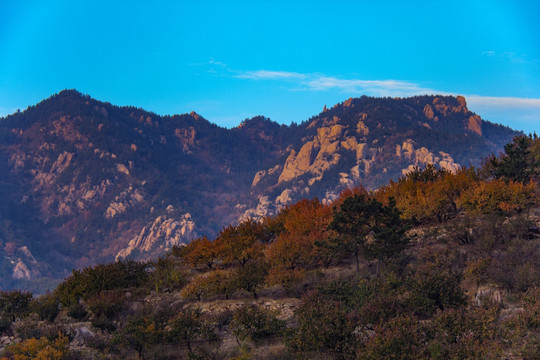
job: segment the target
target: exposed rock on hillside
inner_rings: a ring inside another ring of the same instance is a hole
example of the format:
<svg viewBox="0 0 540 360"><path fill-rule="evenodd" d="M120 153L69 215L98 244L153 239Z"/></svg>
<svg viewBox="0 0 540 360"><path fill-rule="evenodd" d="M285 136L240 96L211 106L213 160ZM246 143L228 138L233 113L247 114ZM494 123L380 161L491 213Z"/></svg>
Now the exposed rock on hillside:
<svg viewBox="0 0 540 360"><path fill-rule="evenodd" d="M118 215L126 212L130 207L134 207L138 203L144 200L143 192L139 189L134 189L131 184L128 188L115 197L114 201L111 202L105 213L105 217L110 219Z"/></svg>
<svg viewBox="0 0 540 360"><path fill-rule="evenodd" d="M478 134L478 135L482 135L482 129L481 127L482 121L479 115L471 115L468 120L467 127L469 130L474 132Z"/></svg>
<svg viewBox="0 0 540 360"><path fill-rule="evenodd" d="M159 254L171 249L175 245L179 245L196 237L195 224L192 219L190 214L186 213L176 220L165 215L156 218L151 225L143 227L139 235L130 241L127 248L120 251L116 256L116 260L126 258L136 252L139 254L157 253Z"/></svg>

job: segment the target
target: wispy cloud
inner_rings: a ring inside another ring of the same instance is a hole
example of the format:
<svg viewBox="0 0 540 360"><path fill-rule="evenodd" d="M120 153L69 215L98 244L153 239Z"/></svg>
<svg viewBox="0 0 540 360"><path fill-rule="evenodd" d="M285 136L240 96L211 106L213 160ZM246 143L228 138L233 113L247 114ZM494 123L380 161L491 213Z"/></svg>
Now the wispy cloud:
<svg viewBox="0 0 540 360"><path fill-rule="evenodd" d="M227 67L225 63L218 61L217 61L212 58L210 58L210 59L207 63L211 65L215 65L225 68Z"/></svg>
<svg viewBox="0 0 540 360"><path fill-rule="evenodd" d="M505 124L513 128L528 132L540 132L540 99L536 98L498 97L472 95L466 96L469 109L481 115L485 119Z"/></svg>
<svg viewBox="0 0 540 360"><path fill-rule="evenodd" d="M365 94L377 96L407 96L417 94L432 94L437 92L432 89L425 88L411 82L395 80L373 80L351 79L342 79L334 77L322 76L315 76L302 83L308 90L319 91L332 90L332 89L355 94Z"/></svg>
<svg viewBox="0 0 540 360"><path fill-rule="evenodd" d="M233 77L242 79L288 81L293 85L289 90L300 91L322 91L335 90L355 94L365 94L375 96L406 96L418 94L428 94L441 93L428 88L422 87L415 83L407 81L393 80L375 80L353 79L347 79L330 76L322 74L267 70L257 70L253 71L234 71Z"/></svg>
<svg viewBox="0 0 540 360"><path fill-rule="evenodd" d="M467 96L468 105L473 105L486 107L497 108L503 108L507 109L511 108L522 109L535 109L539 111L539 122L540 120L540 99L534 98L503 97L495 97L475 95L471 95Z"/></svg>
<svg viewBox="0 0 540 360"><path fill-rule="evenodd" d="M250 71L240 72L233 77L245 79L260 80L273 80L294 79L304 79L308 77L308 75L300 73L292 72L281 71L262 70Z"/></svg>
<svg viewBox="0 0 540 360"><path fill-rule="evenodd" d="M254 71L235 71L235 78L255 80L285 80L293 84L291 90L300 91L325 91L336 90L352 94L363 94L375 96L397 96L401 97L427 94L448 95L457 94L445 91L438 90L423 86L417 82L388 79L382 80L350 79L341 78L319 74L266 70L258 70ZM540 99L534 98L504 97L500 97L460 94L466 97L469 104L479 107L528 109L538 109L540 112ZM487 51L484 53L494 54L494 51Z"/></svg>

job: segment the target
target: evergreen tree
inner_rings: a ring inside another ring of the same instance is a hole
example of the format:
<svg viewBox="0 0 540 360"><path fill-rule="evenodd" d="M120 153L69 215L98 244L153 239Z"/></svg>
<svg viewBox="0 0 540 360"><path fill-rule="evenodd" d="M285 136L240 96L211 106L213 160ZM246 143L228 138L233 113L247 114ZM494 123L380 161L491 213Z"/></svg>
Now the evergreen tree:
<svg viewBox="0 0 540 360"><path fill-rule="evenodd" d="M401 252L409 242L405 234L409 227L407 223L400 218L401 213L396 206L395 200L391 198L388 205L384 205L372 197L366 194L357 194L344 200L339 209L335 212L333 220L330 225L330 229L335 230L339 235L340 245L344 250L353 254L356 260L356 269L359 273L359 260L360 256L369 260L378 259L377 267L380 261L393 257Z"/></svg>

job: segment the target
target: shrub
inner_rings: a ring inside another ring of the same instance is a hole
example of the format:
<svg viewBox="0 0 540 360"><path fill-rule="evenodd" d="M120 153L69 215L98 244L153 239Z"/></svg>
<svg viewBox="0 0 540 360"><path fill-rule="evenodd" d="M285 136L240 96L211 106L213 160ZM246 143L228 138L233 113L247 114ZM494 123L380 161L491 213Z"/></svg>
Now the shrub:
<svg viewBox="0 0 540 360"><path fill-rule="evenodd" d="M0 291L0 317L7 319L13 322L17 320L25 317L29 314L31 309L30 305L32 298L32 293L26 292L19 290L13 290L11 291Z"/></svg>
<svg viewBox="0 0 540 360"><path fill-rule="evenodd" d="M158 260L152 263L153 267L153 271L151 273L151 282L157 291L166 289L173 290L181 289L186 283L185 274L181 270L179 265L171 256L166 258L158 258Z"/></svg>
<svg viewBox="0 0 540 360"><path fill-rule="evenodd" d="M32 312L38 315L41 321L45 320L49 322L53 322L59 312L59 307L60 305L58 297L52 293L47 293L32 301L31 306Z"/></svg>
<svg viewBox="0 0 540 360"><path fill-rule="evenodd" d="M417 270L409 280L410 294L409 304L415 313L420 316L431 315L437 310L443 310L450 307L457 307L466 303L465 295L460 287L461 274L454 270L446 266L448 264L426 263Z"/></svg>
<svg viewBox="0 0 540 360"><path fill-rule="evenodd" d="M67 315L71 317L76 320L82 321L83 320L87 318L88 313L82 304L77 303L69 306L67 313Z"/></svg>
<svg viewBox="0 0 540 360"><path fill-rule="evenodd" d="M66 307L78 303L81 298L85 300L103 291L134 287L138 287L144 284L148 279L149 275L148 270L149 264L137 262L132 260L126 260L108 264L89 267L82 270L74 270L71 276L70 276L56 288L55 292L62 304Z"/></svg>
<svg viewBox="0 0 540 360"><path fill-rule="evenodd" d="M501 337L497 325L498 315L495 309L486 310L481 308L472 308L468 310L464 309L451 309L443 311L437 314L430 325L429 333L430 337L427 347L431 357L437 359L444 359L453 358L462 359L499 358L500 344L495 340Z"/></svg>
<svg viewBox="0 0 540 360"><path fill-rule="evenodd" d="M94 327L104 331L111 332L115 331L116 329L116 325L111 321L106 319L100 318L96 319L93 319L91 323Z"/></svg>
<svg viewBox="0 0 540 360"><path fill-rule="evenodd" d="M300 355L304 355L308 358L322 354L339 359L354 359L359 342L355 330L357 329L358 321L356 314L345 306L342 302L328 299L315 290L310 292L303 297L301 305L296 311L297 321L297 325L287 332L286 342L289 347Z"/></svg>
<svg viewBox="0 0 540 360"><path fill-rule="evenodd" d="M240 308L235 311L230 326L231 331L236 337L240 341L250 340L256 342L268 337L278 335L285 329L285 322L277 318L278 313L275 311L268 310L255 305L248 305Z"/></svg>
<svg viewBox="0 0 540 360"><path fill-rule="evenodd" d="M155 320L148 316L141 314L130 317L125 324L114 334L113 343L122 344L129 348L134 350L138 353L139 357L143 358L146 351L151 347L162 340L163 336L163 330Z"/></svg>
<svg viewBox="0 0 540 360"><path fill-rule="evenodd" d="M43 359L54 360L60 360L65 358L69 352L68 342L68 338L60 334L56 339L52 340L45 338L36 339L34 338L28 339L16 344L8 346L5 350L4 354L5 356L19 360Z"/></svg>
<svg viewBox="0 0 540 360"><path fill-rule="evenodd" d="M11 319L9 319L5 317L0 316L0 334L1 334L7 331L10 327L12 323Z"/></svg>
<svg viewBox="0 0 540 360"><path fill-rule="evenodd" d="M60 334L62 334L67 337L69 334L61 325L57 324L41 323L35 320L25 319L25 320L16 322L13 327L15 333L19 338L24 339L36 338L37 339L42 338L46 338L52 341Z"/></svg>
<svg viewBox="0 0 540 360"><path fill-rule="evenodd" d="M193 310L189 310L180 312L168 322L168 326L169 330L167 334L167 340L186 346L188 348L189 354L193 354L196 350L193 344L199 341L208 341L215 340L216 336L210 324L207 323L203 318L201 312L197 309Z"/></svg>
<svg viewBox="0 0 540 360"><path fill-rule="evenodd" d="M410 316L401 316L391 320L387 323L378 325L374 330L375 335L367 341L365 345L359 353L357 359L362 360L383 360L390 359L394 360L405 359L409 360L416 359L425 359L427 355L423 353L423 346L425 339L424 330L417 318Z"/></svg>
<svg viewBox="0 0 540 360"><path fill-rule="evenodd" d="M104 293L98 294L88 300L87 303L88 309L93 313L96 318L104 318L110 320L119 313L121 312L124 306L125 300L122 293L116 292L108 292Z"/></svg>

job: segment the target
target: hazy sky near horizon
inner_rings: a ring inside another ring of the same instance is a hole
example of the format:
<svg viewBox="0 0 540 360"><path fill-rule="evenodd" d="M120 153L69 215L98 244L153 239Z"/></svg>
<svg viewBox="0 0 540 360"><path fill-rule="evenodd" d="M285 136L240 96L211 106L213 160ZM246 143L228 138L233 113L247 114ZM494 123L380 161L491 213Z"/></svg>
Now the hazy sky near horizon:
<svg viewBox="0 0 540 360"><path fill-rule="evenodd" d="M540 132L540 1L499 0L483 1L251 1L29 1L0 0L0 117L24 109L66 88L74 88L95 98L118 105L132 105L164 115L195 111L211 121L226 127L236 126L247 117L263 115L281 123L301 122L320 112L324 105L331 106L348 98L364 95L401 97L425 94L460 94L467 98L469 109L479 114L485 119L528 132Z"/></svg>

